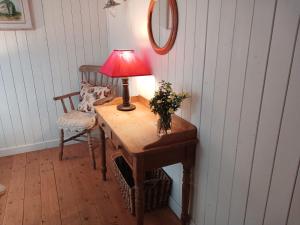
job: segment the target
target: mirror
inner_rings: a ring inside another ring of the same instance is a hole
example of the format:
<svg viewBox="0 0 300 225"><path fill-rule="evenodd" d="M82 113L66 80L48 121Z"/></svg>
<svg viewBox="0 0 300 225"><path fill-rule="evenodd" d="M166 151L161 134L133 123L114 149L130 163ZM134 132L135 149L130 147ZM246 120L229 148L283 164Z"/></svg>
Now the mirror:
<svg viewBox="0 0 300 225"><path fill-rule="evenodd" d="M178 27L178 11L177 4L176 0L151 0L148 12L148 33L151 44L153 48L157 53L162 55L168 53L174 45L176 39Z"/></svg>

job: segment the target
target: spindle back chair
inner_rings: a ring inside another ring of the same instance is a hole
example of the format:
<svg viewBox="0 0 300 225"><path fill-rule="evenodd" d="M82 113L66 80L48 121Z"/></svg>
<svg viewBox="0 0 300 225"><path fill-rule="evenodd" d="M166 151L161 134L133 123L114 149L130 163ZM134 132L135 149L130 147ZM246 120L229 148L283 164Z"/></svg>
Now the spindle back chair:
<svg viewBox="0 0 300 225"><path fill-rule="evenodd" d="M85 81L95 86L109 86L111 89L111 94L103 99L96 101L94 105L100 105L110 101L117 96L118 84L118 79L110 78L102 74L98 73L100 66L94 65L83 65L78 69L81 73L81 82ZM64 129L60 129L60 146L59 159L61 160L63 159L64 143L71 141L84 142L88 141L88 147L92 163L93 168L96 169L96 163L94 151L95 147L94 142L95 142L93 137L92 139L91 132L97 128L98 128L97 120L95 124L92 128L85 129L66 139L64 139ZM61 101L64 113L66 114L70 112L67 107L69 104L69 109L72 111L76 111L74 104L73 98L77 96L79 99L80 91L74 92L60 96L54 97L54 101ZM80 137L84 137L84 140L78 138ZM69 101L67 106L65 101Z"/></svg>

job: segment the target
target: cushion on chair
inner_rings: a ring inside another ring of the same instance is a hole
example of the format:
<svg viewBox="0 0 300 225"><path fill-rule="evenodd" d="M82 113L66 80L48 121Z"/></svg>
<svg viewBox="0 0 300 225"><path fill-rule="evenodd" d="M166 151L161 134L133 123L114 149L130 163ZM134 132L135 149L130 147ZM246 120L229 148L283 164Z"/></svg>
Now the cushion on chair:
<svg viewBox="0 0 300 225"><path fill-rule="evenodd" d="M73 110L63 115L58 119L57 123L60 129L69 130L67 131L74 132L80 132L86 129L90 129L91 128L95 125L96 121L96 115L93 113L89 113L77 111Z"/></svg>
<svg viewBox="0 0 300 225"><path fill-rule="evenodd" d="M105 86L95 86L84 81L82 82L81 82L80 101L79 105L78 106L78 110L84 112L95 112L94 105L95 102L109 96L111 94L111 90L109 87Z"/></svg>

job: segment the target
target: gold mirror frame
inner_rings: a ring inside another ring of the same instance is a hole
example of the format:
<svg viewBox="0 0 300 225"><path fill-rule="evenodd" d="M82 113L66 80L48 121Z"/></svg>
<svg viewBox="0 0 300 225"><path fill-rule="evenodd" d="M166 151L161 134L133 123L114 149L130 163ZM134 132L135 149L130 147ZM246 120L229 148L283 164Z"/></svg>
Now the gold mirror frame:
<svg viewBox="0 0 300 225"><path fill-rule="evenodd" d="M175 42L177 34L178 28L178 9L176 0L168 0L170 9L171 9L172 21L172 26L170 35L167 42L166 43L163 47L160 47L156 42L153 35L152 26L152 20L153 12L155 5L158 0L151 0L148 11L148 22L147 26L148 30L148 34L150 41L151 45L155 52L161 55L167 54L172 48Z"/></svg>

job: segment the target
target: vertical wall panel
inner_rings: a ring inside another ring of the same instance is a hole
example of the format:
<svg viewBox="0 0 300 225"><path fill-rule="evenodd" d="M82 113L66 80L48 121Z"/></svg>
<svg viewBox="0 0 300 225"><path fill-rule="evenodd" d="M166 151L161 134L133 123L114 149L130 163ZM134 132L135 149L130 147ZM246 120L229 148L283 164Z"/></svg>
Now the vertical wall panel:
<svg viewBox="0 0 300 225"><path fill-rule="evenodd" d="M64 18L62 4L61 0L53 0L52 3L53 7L53 11L54 11L58 14L54 14L55 19L51 19L54 24L55 28L55 36L57 41L58 55L60 74L62 81L63 93L64 91L64 93L72 91L71 90L70 67L67 55L67 44L68 40L66 39L66 35ZM53 13L52 11L52 15L53 17Z"/></svg>
<svg viewBox="0 0 300 225"><path fill-rule="evenodd" d="M183 73L184 67L183 67L185 47L185 38L186 24L186 20L187 16L186 13L187 1L177 1L178 5L179 12L180 18L177 36L176 43L177 41L176 50L176 77L176 81L174 86L174 90L177 91L182 91L183 86L182 81L183 83Z"/></svg>
<svg viewBox="0 0 300 225"><path fill-rule="evenodd" d="M205 65L204 66L205 59L206 37L206 29L207 21L209 0L200 0L202 1L197 0L196 19L196 27L194 41L194 54L192 68L193 68L192 73L192 79L191 102L191 120L194 124L199 125L200 121L200 110L202 89L202 85L203 73Z"/></svg>
<svg viewBox="0 0 300 225"><path fill-rule="evenodd" d="M18 51L18 46L16 38L16 33L14 32L6 32L5 35L5 43L7 47L7 49L12 49L13 51L8 51L10 70L11 68L12 77L17 97L18 106L21 118L21 121L24 135L25 141L26 144L35 142L34 141L33 136L32 126L30 122L30 118L28 103L28 99L24 83L24 75L22 70L21 65L20 59ZM25 129L26 132L24 132Z"/></svg>
<svg viewBox="0 0 300 225"><path fill-rule="evenodd" d="M300 157L300 135L299 131L300 125L300 93L299 89L300 79L300 69L298 65L300 61L300 53L299 16L296 14L289 13L289 14L284 13L286 22L290 22L284 26L296 29L296 38L295 36L295 32L290 31L289 33L294 34L294 38L295 38L292 49L294 49L292 56L292 63L289 64L289 72L287 72L290 76L288 89L285 98L286 99L278 143L276 158L274 164L274 168L272 172L272 177L266 208L264 223L266 225L281 224L285 224L287 220L290 203L293 193L297 175ZM285 1L280 3L279 6L283 12L289 8ZM296 24L297 29L292 25ZM296 48L294 43L298 43ZM290 8L289 12L293 12ZM298 196L296 192L294 196ZM284 189L282 186L284 183Z"/></svg>
<svg viewBox="0 0 300 225"><path fill-rule="evenodd" d="M252 31L246 75L245 88L243 99L241 119L238 140L237 151L231 202L229 224L234 225L239 224L243 224L246 207L251 170L253 153L260 111L261 100L264 83L266 68L269 52L269 47L271 39L272 26L274 15L275 1L264 0L255 2L254 16L253 20Z"/></svg>
<svg viewBox="0 0 300 225"><path fill-rule="evenodd" d="M90 18L91 30L93 31L92 34L92 44L94 60L93 61L94 64L100 64L101 59L101 55L100 32L100 28L98 16L98 8L99 0L91 0L89 1L90 7L90 14L89 12Z"/></svg>
<svg viewBox="0 0 300 225"><path fill-rule="evenodd" d="M7 96L4 86L3 74L1 64L0 67L0 96L1 100L0 109L0 116L1 118L4 135L5 141L4 139L2 144L3 146L5 142L7 146L12 146L16 145L15 135L15 131L12 125L12 120L10 112L8 103Z"/></svg>
<svg viewBox="0 0 300 225"><path fill-rule="evenodd" d="M25 88L27 96L28 106L29 111L30 115L30 125L32 126L33 136L33 143L39 142L43 142L43 134L41 124L41 120L39 112L38 103L35 85L34 83L32 67L30 59L29 49L28 48L26 32L22 31L17 31L16 34L18 49L21 64L24 81Z"/></svg>
<svg viewBox="0 0 300 225"><path fill-rule="evenodd" d="M84 39L84 51L86 62L93 62L94 58L94 51L97 49L93 49L92 44L92 34L90 16L90 0L80 0L80 7L81 11L79 15L81 16L82 20L82 30ZM91 6L94 7L96 6Z"/></svg>
<svg viewBox="0 0 300 225"><path fill-rule="evenodd" d="M196 15L197 5L197 1L195 0L190 0L192 1L187 1L186 29L185 34L185 41L184 62L184 69L183 74L185 74L185 76L183 76L183 91L190 93L191 93L192 89L193 64L194 60L193 59L194 55L195 41ZM182 107L183 111L182 115L184 119L190 120L191 118L191 98L189 98L183 102Z"/></svg>
<svg viewBox="0 0 300 225"><path fill-rule="evenodd" d="M14 130L14 133L9 135L13 135L15 136L16 144L19 145L23 145L26 143L24 134L23 125L23 124L20 113L20 107L19 109L17 90L14 83L14 79L13 74L11 69L11 65L8 50L6 44L5 32L1 31L0 34L0 53L1 51L0 59L0 63L2 71L2 77L4 85L2 88L4 89L6 94L7 98L8 105L5 106L8 107L10 114L12 122L12 126Z"/></svg>
<svg viewBox="0 0 300 225"><path fill-rule="evenodd" d="M96 1L98 2L97 8L98 6L98 18L97 16L99 27L100 39L100 43L101 49L99 50L100 52L101 57L100 62L102 63L106 60L107 54L109 48L108 43L108 33L107 20L106 13L108 12L103 12L103 8L106 2L105 0Z"/></svg>
<svg viewBox="0 0 300 225"><path fill-rule="evenodd" d="M203 82L203 72L205 68L205 64L206 38L206 34L209 0L202 0L197 2L196 21L195 40L194 38L195 46L193 64L192 90L191 93L191 122L199 127L201 118L200 119L201 105ZM202 151L201 144L197 147L197 152L195 161L197 162L195 168L195 181L193 186L194 194L194 199L192 203L193 206L192 211L192 215L197 223L204 217L205 208L200 208L200 203L204 198L205 194L205 186L202 181L206 174L203 172L208 164L207 160L202 160L207 157L205 157ZM198 139L200 139L200 133L198 129ZM207 154L209 152L204 152Z"/></svg>
<svg viewBox="0 0 300 225"><path fill-rule="evenodd" d="M201 195L200 210L204 210L202 211L199 223L201 225L207 224L207 219L206 214L209 209L207 206L207 196L206 194L208 190L208 175L209 161L210 154L209 148L211 132L213 106L214 92L215 70L217 64L220 22L221 17L220 13L222 8L222 1L218 0L209 1L208 11L207 38L206 50L205 66L203 82L202 99L202 104L200 118L200 143L203 156L206 156L207 166L203 168L200 175L202 178L201 183L204 189L200 188L204 191L204 196Z"/></svg>
<svg viewBox="0 0 300 225"><path fill-rule="evenodd" d="M5 138L5 136L2 123L1 116L0 118L0 148L6 147L7 145Z"/></svg>
<svg viewBox="0 0 300 225"><path fill-rule="evenodd" d="M41 94L45 94L45 99L46 103L45 107L46 113L41 117L48 117L49 121L49 128L45 126L45 135L47 140L57 138L57 127L55 123L57 119L58 113L62 111L59 105L53 101L53 97L57 92L62 93L62 86L61 79L59 76L59 65L51 63L56 61L54 57L57 57L57 47L55 47L55 34L54 27L52 26L50 18L45 17L49 17L49 13L44 14L44 10L48 11L43 3L47 3L47 1L35 0L33 4L36 21L37 31L29 31L34 34L36 39L31 41L30 45L33 51L37 51L35 56L38 61L32 61L38 69L43 78L37 77L37 79L42 79L44 84L44 88L36 93Z"/></svg>
<svg viewBox="0 0 300 225"><path fill-rule="evenodd" d="M215 224L215 218L218 200L218 190L220 166L221 158L222 154L223 134L224 123L226 114L226 107L228 83L230 67L232 44L234 28L236 0L223 0L220 15L219 35L217 56L217 60L215 70L215 75L213 101L211 133L209 145L209 149L214 149L210 152L209 159L208 178L206 198L207 205L205 217L207 224Z"/></svg>
<svg viewBox="0 0 300 225"><path fill-rule="evenodd" d="M277 144L277 140L281 124L282 113L284 108L287 83L289 79L291 63L294 49L298 23L298 13L293 11L286 0L279 0L276 11L272 41L270 48L270 53L263 96L257 138L254 153L254 159L252 167L252 171L245 224L261 224L263 220L265 208L272 171ZM294 117L289 117L294 119Z"/></svg>
<svg viewBox="0 0 300 225"><path fill-rule="evenodd" d="M298 225L300 220L299 207L300 209L300 158L299 160L298 171L296 176L297 178L294 188L293 194L293 198L291 200L289 214L289 216L287 220L287 225Z"/></svg>
<svg viewBox="0 0 300 225"><path fill-rule="evenodd" d="M79 75L77 71L78 71L77 57L76 49L74 27L73 21L72 8L71 1L69 0L61 0L61 4L63 20L66 43L65 42L67 53L68 64L68 68L70 83L70 89L71 91L75 91L79 89Z"/></svg>
<svg viewBox="0 0 300 225"><path fill-rule="evenodd" d="M229 79L228 91L225 122L223 142L222 158L220 170L220 175L217 212L216 217L216 224L220 225L227 223L229 217L229 213L231 197L231 191L233 178L235 158L240 118L242 103L246 66L247 62L249 44L254 4L254 0L250 1L246 0L237 0L234 37L233 41L231 64Z"/></svg>
<svg viewBox="0 0 300 225"><path fill-rule="evenodd" d="M77 67L86 63L85 55L84 50L83 32L82 17L81 18L80 4L79 0L70 0L72 12L72 17L74 33L75 44L76 56L77 63Z"/></svg>

